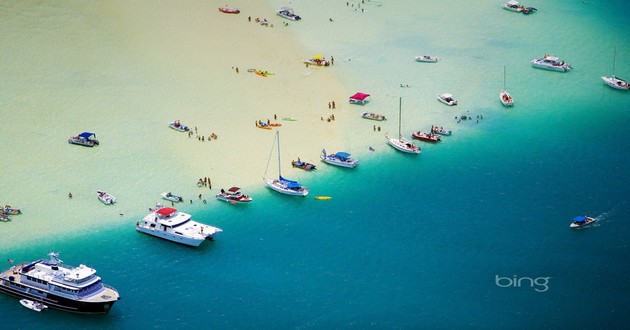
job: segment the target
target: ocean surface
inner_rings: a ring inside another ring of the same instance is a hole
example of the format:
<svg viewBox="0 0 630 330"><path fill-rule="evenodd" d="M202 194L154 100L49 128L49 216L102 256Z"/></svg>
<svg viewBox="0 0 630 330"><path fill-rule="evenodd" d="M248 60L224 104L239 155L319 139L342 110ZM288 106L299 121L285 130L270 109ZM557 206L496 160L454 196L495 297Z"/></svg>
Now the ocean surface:
<svg viewBox="0 0 630 330"><path fill-rule="evenodd" d="M498 1L379 1L349 1L291 1L303 21L290 24L306 52L333 54L338 77L347 88L372 94L372 102L355 110L383 113L389 118L369 141L347 129L346 139L361 163L355 170L332 169L300 175L301 181L311 189L311 195L333 196L329 201L284 196L263 188L246 190L256 200L250 205L231 205L212 200L205 207L180 206L181 211L193 213L195 219L224 229L214 241L193 249L135 232L133 219L113 218L112 225L56 236L26 237L24 243L2 250L2 257L20 262L43 258L53 248L67 264L93 266L106 283L118 289L122 298L107 316L82 316L51 310L38 314L24 308L12 297L0 295L0 317L6 329L75 327L105 329L246 329L329 328L380 329L563 329L624 328L630 312L629 239L630 94L604 86L599 76L611 74L613 50L617 48L615 74L630 77L630 5L625 1L527 1L539 11L528 16L502 10ZM384 133L397 134L399 98L402 102L402 135L437 124L455 132L436 145L415 142L423 148L421 156L403 155L385 144ZM531 68L530 59L552 53L574 65L570 73L559 73ZM515 99L515 107L505 110L499 101L504 65L507 69L507 88ZM570 219L585 213L600 220L588 229L569 230ZM434 100L437 93L451 92L459 101L458 107L447 107ZM427 54L442 58L437 64L417 63L412 57ZM374 123L365 121L357 129L371 130ZM47 17L47 8L38 6L38 16ZM473 119L457 122L455 116L468 115ZM286 4L272 0L273 8ZM297 170L283 170L288 177Z"/></svg>

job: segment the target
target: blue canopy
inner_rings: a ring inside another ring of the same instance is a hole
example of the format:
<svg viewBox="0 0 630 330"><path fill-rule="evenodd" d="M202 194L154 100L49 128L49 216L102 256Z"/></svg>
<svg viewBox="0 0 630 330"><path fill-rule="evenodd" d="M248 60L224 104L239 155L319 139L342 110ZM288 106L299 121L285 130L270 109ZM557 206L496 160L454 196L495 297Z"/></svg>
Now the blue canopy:
<svg viewBox="0 0 630 330"><path fill-rule="evenodd" d="M78 135L81 137L87 139L92 136L96 134L94 133L88 132L84 132Z"/></svg>
<svg viewBox="0 0 630 330"><path fill-rule="evenodd" d="M350 154L346 152L337 152L335 155L336 157L341 159L344 160L349 158L350 156Z"/></svg>
<svg viewBox="0 0 630 330"><path fill-rule="evenodd" d="M573 221L579 222L583 222L587 220L588 219L584 216L578 216L574 218Z"/></svg>
<svg viewBox="0 0 630 330"><path fill-rule="evenodd" d="M292 189L294 188L298 188L302 186L296 181L286 179L281 176L280 175L280 180L287 183L287 187Z"/></svg>

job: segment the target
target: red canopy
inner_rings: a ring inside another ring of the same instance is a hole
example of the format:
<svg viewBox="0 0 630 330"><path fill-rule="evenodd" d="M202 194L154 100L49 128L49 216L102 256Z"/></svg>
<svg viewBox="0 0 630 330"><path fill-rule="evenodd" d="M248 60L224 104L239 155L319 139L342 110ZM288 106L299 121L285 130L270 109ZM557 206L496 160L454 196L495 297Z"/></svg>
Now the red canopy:
<svg viewBox="0 0 630 330"><path fill-rule="evenodd" d="M363 93L359 92L357 92L357 93L351 96L350 99L361 101L364 101L366 98L370 96L370 94Z"/></svg>
<svg viewBox="0 0 630 330"><path fill-rule="evenodd" d="M176 210L178 209L167 207L165 207L158 210L157 213L162 216L168 216L178 211Z"/></svg>

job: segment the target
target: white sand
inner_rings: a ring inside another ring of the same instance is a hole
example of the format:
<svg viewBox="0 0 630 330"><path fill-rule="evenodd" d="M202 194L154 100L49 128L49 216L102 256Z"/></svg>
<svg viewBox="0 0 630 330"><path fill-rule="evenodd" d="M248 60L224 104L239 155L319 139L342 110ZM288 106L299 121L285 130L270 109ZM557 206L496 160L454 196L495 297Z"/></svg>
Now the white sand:
<svg viewBox="0 0 630 330"><path fill-rule="evenodd" d="M169 191L191 198L202 192L209 203L218 189L238 185L250 192L263 186L262 179L275 132L254 127L255 121L286 117L299 118L296 122L281 121L283 169L290 169L290 160L299 156L304 160L315 162L322 147L347 148L339 135L341 125L358 112L348 110L347 96L355 92L340 85L335 78L335 67L307 69L301 61L310 55L296 41L291 31L266 3L249 2L239 15L223 14L206 1L117 1L43 4L15 3L0 5L1 19L7 22L1 47L4 59L0 65L3 87L0 93L1 136L0 151L4 156L0 192L0 203L22 208L24 212L9 223L0 223L3 234L1 245L25 242L27 238L67 232L86 232L95 225L111 225L113 221L130 222L158 200L160 192ZM207 138L213 132L219 136L218 141L204 142L167 128L167 122L177 119L197 130ZM67 144L67 138L83 131L94 131L101 142L100 146L89 148ZM96 189L106 190L118 198L116 206L103 206L96 198ZM212 178L213 192L196 187L197 178L206 176ZM326 103L336 100L335 122L320 121L330 114ZM267 78L246 72L250 68L259 68L275 73ZM275 27L263 27L253 21L256 17L267 18ZM299 179L302 174L292 170L290 177ZM274 175L276 167L272 160L269 176ZM67 198L68 191L73 193L73 200Z"/></svg>

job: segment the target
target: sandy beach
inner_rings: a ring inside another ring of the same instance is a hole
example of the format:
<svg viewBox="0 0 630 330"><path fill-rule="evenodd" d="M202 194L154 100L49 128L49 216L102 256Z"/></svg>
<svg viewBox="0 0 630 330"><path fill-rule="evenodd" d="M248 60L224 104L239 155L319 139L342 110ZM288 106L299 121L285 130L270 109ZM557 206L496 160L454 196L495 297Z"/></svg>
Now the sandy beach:
<svg viewBox="0 0 630 330"><path fill-rule="evenodd" d="M111 226L113 217L123 223L131 223L160 198L159 193L171 191L202 207L198 194L211 201L219 189L237 185L249 192L271 193L263 188L262 179L272 146L274 132L254 127L257 120L277 119L281 123L282 163L286 176L300 180L305 173L290 168L290 160L298 158L315 163L322 147L353 149L342 135L356 122L357 110L347 103L347 97L356 91L342 86L336 78L336 67L306 67L302 60L312 55L301 46L284 20L274 15L274 8L265 3L248 4L239 15L222 14L217 9L220 4L197 1L182 5L178 2L123 1L99 3L68 2L63 10L55 9L57 19L42 21L29 15L29 11L43 10L19 2L5 5L5 15L12 13L12 22L3 51L11 60L0 65L6 88L2 92L2 153L11 155L11 161L4 164L3 179L0 183L0 202L24 210L11 222L3 225L3 244L20 243L26 233L38 236L69 232L79 233L99 225ZM68 137L84 131L94 132L101 143L94 149L67 144ZM191 137L168 128L167 122L177 120L198 131ZM119 198L115 206L105 206L96 199L96 190L104 190ZM196 187L200 177L211 177L212 190ZM247 71L256 68L274 73L265 78ZM257 24L255 18L266 18L274 27ZM277 165L273 156L269 176L275 175ZM327 103L336 100L336 110L328 110ZM215 140L206 140L212 132L219 137ZM336 121L324 120L334 113ZM295 121L281 121L286 117L299 119ZM326 175L325 168L317 174Z"/></svg>

